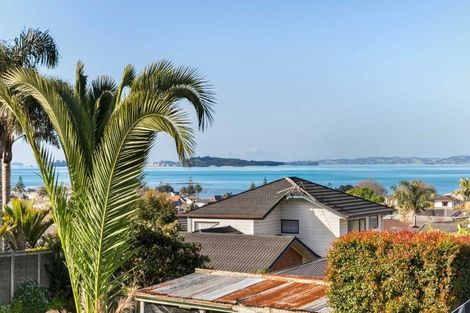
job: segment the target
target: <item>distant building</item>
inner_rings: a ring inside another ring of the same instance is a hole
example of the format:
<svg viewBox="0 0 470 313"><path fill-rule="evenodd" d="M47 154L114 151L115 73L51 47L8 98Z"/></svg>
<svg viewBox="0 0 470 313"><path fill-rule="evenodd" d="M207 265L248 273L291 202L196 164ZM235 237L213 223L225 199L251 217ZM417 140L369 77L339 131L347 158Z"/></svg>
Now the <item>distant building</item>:
<svg viewBox="0 0 470 313"><path fill-rule="evenodd" d="M445 194L447 195L442 195L438 197L434 200L434 208L439 209L451 209L460 204L462 204L462 201L458 198L457 197L450 194Z"/></svg>
<svg viewBox="0 0 470 313"><path fill-rule="evenodd" d="M383 230L383 216L394 212L391 208L360 198L305 180L295 177L281 179L201 207L180 215L180 218L187 217L187 231L191 232L214 227L231 226L244 234L255 235L283 235L294 236L307 246L318 255L324 257L333 240L351 231L360 231L368 229Z"/></svg>
<svg viewBox="0 0 470 313"><path fill-rule="evenodd" d="M314 253L304 244L294 236L253 235L235 234L233 229L225 228L226 231L230 231L233 233L202 232L188 233L184 234L185 241L194 243L201 246L200 254L208 256L210 261L207 265L210 269L229 271L253 273L260 272L271 272L302 264L308 262L319 259L319 256Z"/></svg>

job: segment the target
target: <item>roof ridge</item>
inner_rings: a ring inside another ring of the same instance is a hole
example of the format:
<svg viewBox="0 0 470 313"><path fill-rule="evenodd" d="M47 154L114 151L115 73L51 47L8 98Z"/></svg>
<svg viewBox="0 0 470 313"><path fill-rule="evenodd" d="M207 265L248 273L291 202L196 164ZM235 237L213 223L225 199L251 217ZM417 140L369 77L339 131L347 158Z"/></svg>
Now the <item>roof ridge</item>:
<svg viewBox="0 0 470 313"><path fill-rule="evenodd" d="M299 180L304 181L311 184L325 188L329 190L333 191L358 199L374 204L381 206L385 208L390 208L389 206L375 202L369 200L364 198L359 197L355 195L349 194L340 190L323 185L313 182L307 180L302 178L296 177L295 178ZM318 200L316 201L322 202L316 198L316 197L314 198Z"/></svg>
<svg viewBox="0 0 470 313"><path fill-rule="evenodd" d="M276 274L267 274L245 273L236 272L217 270L196 268L194 273L204 273L209 275L232 276L236 276L253 277L260 278L268 280L275 280L289 282L293 282L309 284L328 285L326 281L316 278L305 276L300 276L296 277Z"/></svg>
<svg viewBox="0 0 470 313"><path fill-rule="evenodd" d="M199 209L206 208L212 205L217 204L243 194L254 191L273 184L286 179L285 178L285 177L282 178L278 179L256 187L252 189L245 190L243 191L226 198L221 199L208 204L194 209L190 211L189 211L179 215L181 216L185 216L186 214L195 212L199 210Z"/></svg>
<svg viewBox="0 0 470 313"><path fill-rule="evenodd" d="M268 238L274 238L272 237L281 238L288 238L292 240L296 240L295 239L299 240L296 236L292 235L279 235L271 234L273 235L267 234L248 234L240 233L242 234L230 233L223 233L207 232L203 232L196 231L192 232L188 232L183 235L186 236L190 234L203 235L209 235L230 236L243 236L247 238L261 237Z"/></svg>

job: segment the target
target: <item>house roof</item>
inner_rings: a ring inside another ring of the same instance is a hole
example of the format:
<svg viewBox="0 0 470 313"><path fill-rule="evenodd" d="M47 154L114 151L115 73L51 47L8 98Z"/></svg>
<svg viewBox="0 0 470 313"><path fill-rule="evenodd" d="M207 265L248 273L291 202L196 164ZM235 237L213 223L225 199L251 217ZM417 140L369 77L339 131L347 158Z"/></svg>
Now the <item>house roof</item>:
<svg viewBox="0 0 470 313"><path fill-rule="evenodd" d="M326 274L327 266L327 258L321 258L321 259L309 262L296 266L278 271L274 274L279 274L291 276L311 277L318 278L324 278Z"/></svg>
<svg viewBox="0 0 470 313"><path fill-rule="evenodd" d="M442 195L438 197L434 200L437 201L455 201L455 199L450 195Z"/></svg>
<svg viewBox="0 0 470 313"><path fill-rule="evenodd" d="M282 310L308 312L323 312L327 307L326 294L327 284L323 281L310 278L299 278L276 275L262 275L204 270L196 270L196 273L150 287L138 290L135 297L137 301L149 302L156 301L160 303L172 305L198 308L233 312L237 306L264 308L270 308Z"/></svg>
<svg viewBox="0 0 470 313"><path fill-rule="evenodd" d="M229 225L230 226L226 226L207 228L201 229L196 232L205 233L225 233L240 234L244 234L237 229Z"/></svg>
<svg viewBox="0 0 470 313"><path fill-rule="evenodd" d="M389 214L394 211L389 207L338 191L334 189L295 177L289 177L280 179L222 200L212 203L186 213L181 215L191 217L216 218L257 219L262 219L282 200L289 196L302 196L327 207L338 214L345 217L358 217L373 214Z"/></svg>
<svg viewBox="0 0 470 313"><path fill-rule="evenodd" d="M209 257L210 261L208 266L217 270L221 270L252 273L262 271L269 270L289 247L300 244L303 252L310 259L316 259L319 257L294 236L254 235L219 233L209 233L195 232L183 234L186 241L200 245L201 249L200 253Z"/></svg>

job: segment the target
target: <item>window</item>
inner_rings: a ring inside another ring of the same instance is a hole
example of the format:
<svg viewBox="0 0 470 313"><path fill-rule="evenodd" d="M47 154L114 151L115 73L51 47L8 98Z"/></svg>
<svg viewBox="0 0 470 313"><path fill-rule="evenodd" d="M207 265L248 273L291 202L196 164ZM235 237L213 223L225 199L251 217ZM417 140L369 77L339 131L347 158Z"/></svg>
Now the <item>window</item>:
<svg viewBox="0 0 470 313"><path fill-rule="evenodd" d="M370 216L369 219L369 229L377 229L379 226L378 221L379 223L378 219L378 216Z"/></svg>
<svg viewBox="0 0 470 313"><path fill-rule="evenodd" d="M285 219L281 220L281 231L282 233L297 234L299 233L299 220L283 220Z"/></svg>
<svg viewBox="0 0 470 313"><path fill-rule="evenodd" d="M364 219L356 219L354 220L349 220L348 223L348 232L358 231L362 231L366 229L366 220Z"/></svg>
<svg viewBox="0 0 470 313"><path fill-rule="evenodd" d="M448 206L448 201L442 201L442 206Z"/></svg>

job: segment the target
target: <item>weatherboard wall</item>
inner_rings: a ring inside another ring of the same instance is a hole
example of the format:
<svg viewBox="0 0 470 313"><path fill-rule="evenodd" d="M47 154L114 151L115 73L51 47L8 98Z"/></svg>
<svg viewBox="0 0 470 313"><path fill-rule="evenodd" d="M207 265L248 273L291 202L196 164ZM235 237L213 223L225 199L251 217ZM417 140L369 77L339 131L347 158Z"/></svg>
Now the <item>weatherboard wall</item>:
<svg viewBox="0 0 470 313"><path fill-rule="evenodd" d="M234 228L245 234L254 234L254 220L232 219L225 219L203 218L188 218L188 232L192 232L198 230L197 228L198 222L199 224L206 223L213 223L214 227L232 226Z"/></svg>

